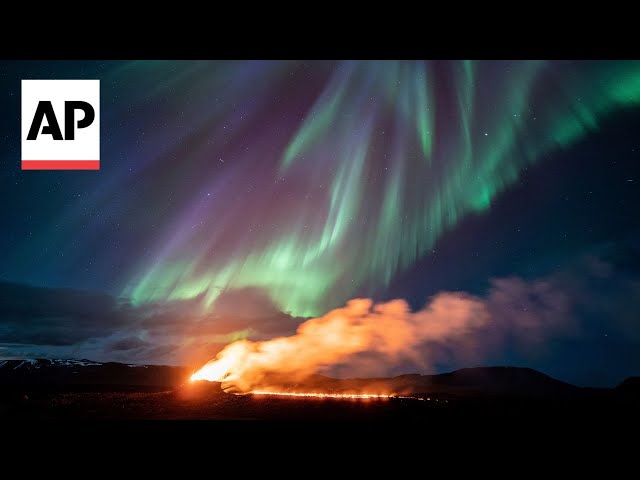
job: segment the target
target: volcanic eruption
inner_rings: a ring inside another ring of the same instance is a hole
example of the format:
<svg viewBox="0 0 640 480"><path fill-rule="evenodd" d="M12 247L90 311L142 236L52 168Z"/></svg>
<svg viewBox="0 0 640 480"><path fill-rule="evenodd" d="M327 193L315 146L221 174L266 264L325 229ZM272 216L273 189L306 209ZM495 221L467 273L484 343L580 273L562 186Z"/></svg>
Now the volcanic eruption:
<svg viewBox="0 0 640 480"><path fill-rule="evenodd" d="M191 376L192 381L202 380L222 382L224 390L231 387L238 392L261 394L281 392L283 382L300 384L311 375L326 372L337 366L343 366L350 375L384 374L393 366L410 363L424 369L428 362L424 352L429 345L462 337L487 323L490 315L482 301L471 296L455 293L440 293L424 308L413 313L405 300L396 300L375 304L372 300L363 298L350 300L344 307L335 309L323 316L310 319L299 325L294 335L263 341L240 340L227 345L219 354ZM374 392L353 392L340 395L355 398L368 398L387 397L394 392L378 391ZM287 391L288 395L325 397L330 395L307 391L301 386L294 391Z"/></svg>

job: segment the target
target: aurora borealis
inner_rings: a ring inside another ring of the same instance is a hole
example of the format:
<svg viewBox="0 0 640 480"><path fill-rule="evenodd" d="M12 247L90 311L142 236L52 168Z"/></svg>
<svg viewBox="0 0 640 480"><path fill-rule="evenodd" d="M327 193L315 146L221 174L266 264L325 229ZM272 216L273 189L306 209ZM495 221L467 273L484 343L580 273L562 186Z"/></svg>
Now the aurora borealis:
<svg viewBox="0 0 640 480"><path fill-rule="evenodd" d="M425 262L472 217L491 218L493 206L531 172L549 170L554 159L574 151L621 115L635 112L640 104L640 61L131 61L127 62L19 62L3 64L6 112L19 102L19 78L100 78L102 86L102 169L98 172L19 172L17 114L4 120L3 177L6 195L22 209L3 213L5 259L0 274L3 281L55 288L88 289L107 293L129 309L145 310L188 301L190 316L201 318L214 310L221 293L245 289L259 292L290 318L319 316L355 297L386 298L391 292L423 299L436 292L412 287L410 294L398 290L402 282L420 286L446 274L440 267L430 271ZM243 325L215 335L249 336L260 327ZM497 273L476 268L473 282L487 282ZM638 231L638 218L631 218L624 230L629 236ZM539 237L547 220L540 219L529 235ZM585 251L617 237L579 244ZM559 264L551 269L539 268L540 277L563 269L567 265ZM151 344L158 340L145 331L134 337ZM466 229L466 234L488 239L489 233ZM620 188L636 187L638 180L625 178ZM526 276L523 271L504 269L505 275ZM533 219L531 210L522 208L521 217ZM640 131L627 125L632 140ZM538 248L539 265L548 260ZM447 268L459 268L453 255ZM543 196L546 188L540 181L537 191ZM564 178L569 191L574 179Z"/></svg>

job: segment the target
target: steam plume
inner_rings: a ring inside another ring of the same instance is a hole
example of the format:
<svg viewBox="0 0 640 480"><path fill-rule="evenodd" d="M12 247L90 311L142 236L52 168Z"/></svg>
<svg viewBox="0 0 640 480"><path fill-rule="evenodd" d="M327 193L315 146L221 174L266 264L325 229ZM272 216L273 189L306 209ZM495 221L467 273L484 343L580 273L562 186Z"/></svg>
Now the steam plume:
<svg viewBox="0 0 640 480"><path fill-rule="evenodd" d="M455 293L441 293L434 297L429 305L416 312L412 312L405 300L397 300L376 304L370 299L352 299L344 307L333 310L321 317L310 319L301 324L294 335L258 342L243 340L229 344L213 359L192 376L192 380L227 381L243 391L267 387L269 374L286 375L290 380L299 381L312 374L322 372L338 364L349 364L351 374L383 374L391 366L409 362L426 368L427 359L424 352L429 344L444 343L462 338L488 322L489 316L486 306L481 300L467 295Z"/></svg>

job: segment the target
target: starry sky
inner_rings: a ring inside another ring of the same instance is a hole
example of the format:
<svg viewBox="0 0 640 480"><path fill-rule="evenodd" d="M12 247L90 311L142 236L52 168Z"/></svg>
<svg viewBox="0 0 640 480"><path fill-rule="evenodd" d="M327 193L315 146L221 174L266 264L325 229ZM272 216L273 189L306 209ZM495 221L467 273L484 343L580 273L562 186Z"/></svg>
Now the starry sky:
<svg viewBox="0 0 640 480"><path fill-rule="evenodd" d="M195 364L207 360L228 342L240 338L263 339L291 333L299 323L362 296L380 301L403 297L416 310L439 292L463 292L486 301L500 329L477 337L484 353L474 363L530 366L567 381L585 385L612 385L640 370L640 61L16 61L0 63L0 160L0 231L0 357L80 357L141 363ZM101 79L101 171L20 171L20 79ZM438 371L468 366L458 355L445 355L435 364Z"/></svg>

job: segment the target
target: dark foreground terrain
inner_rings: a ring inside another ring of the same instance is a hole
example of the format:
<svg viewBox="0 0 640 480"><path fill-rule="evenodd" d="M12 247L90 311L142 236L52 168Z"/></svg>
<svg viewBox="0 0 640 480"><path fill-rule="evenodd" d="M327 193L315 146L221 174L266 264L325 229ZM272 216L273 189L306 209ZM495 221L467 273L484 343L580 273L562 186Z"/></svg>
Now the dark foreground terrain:
<svg viewBox="0 0 640 480"><path fill-rule="evenodd" d="M20 422L34 420L196 420L403 420L428 422L473 419L512 419L516 421L557 418L578 422L636 422L640 417L639 383L637 378L629 379L615 389L598 389L580 388L554 379L532 369L499 367L467 369L440 375L405 375L388 379L366 379L338 380L320 376L309 378L303 383L290 384L279 378L282 391L303 391L335 394L380 391L395 391L395 397L386 399L367 399L301 398L233 394L229 385L205 382L188 383L189 370L173 367L151 366L134 366L112 363L103 364L86 361L17 360L0 363L0 421Z"/></svg>

